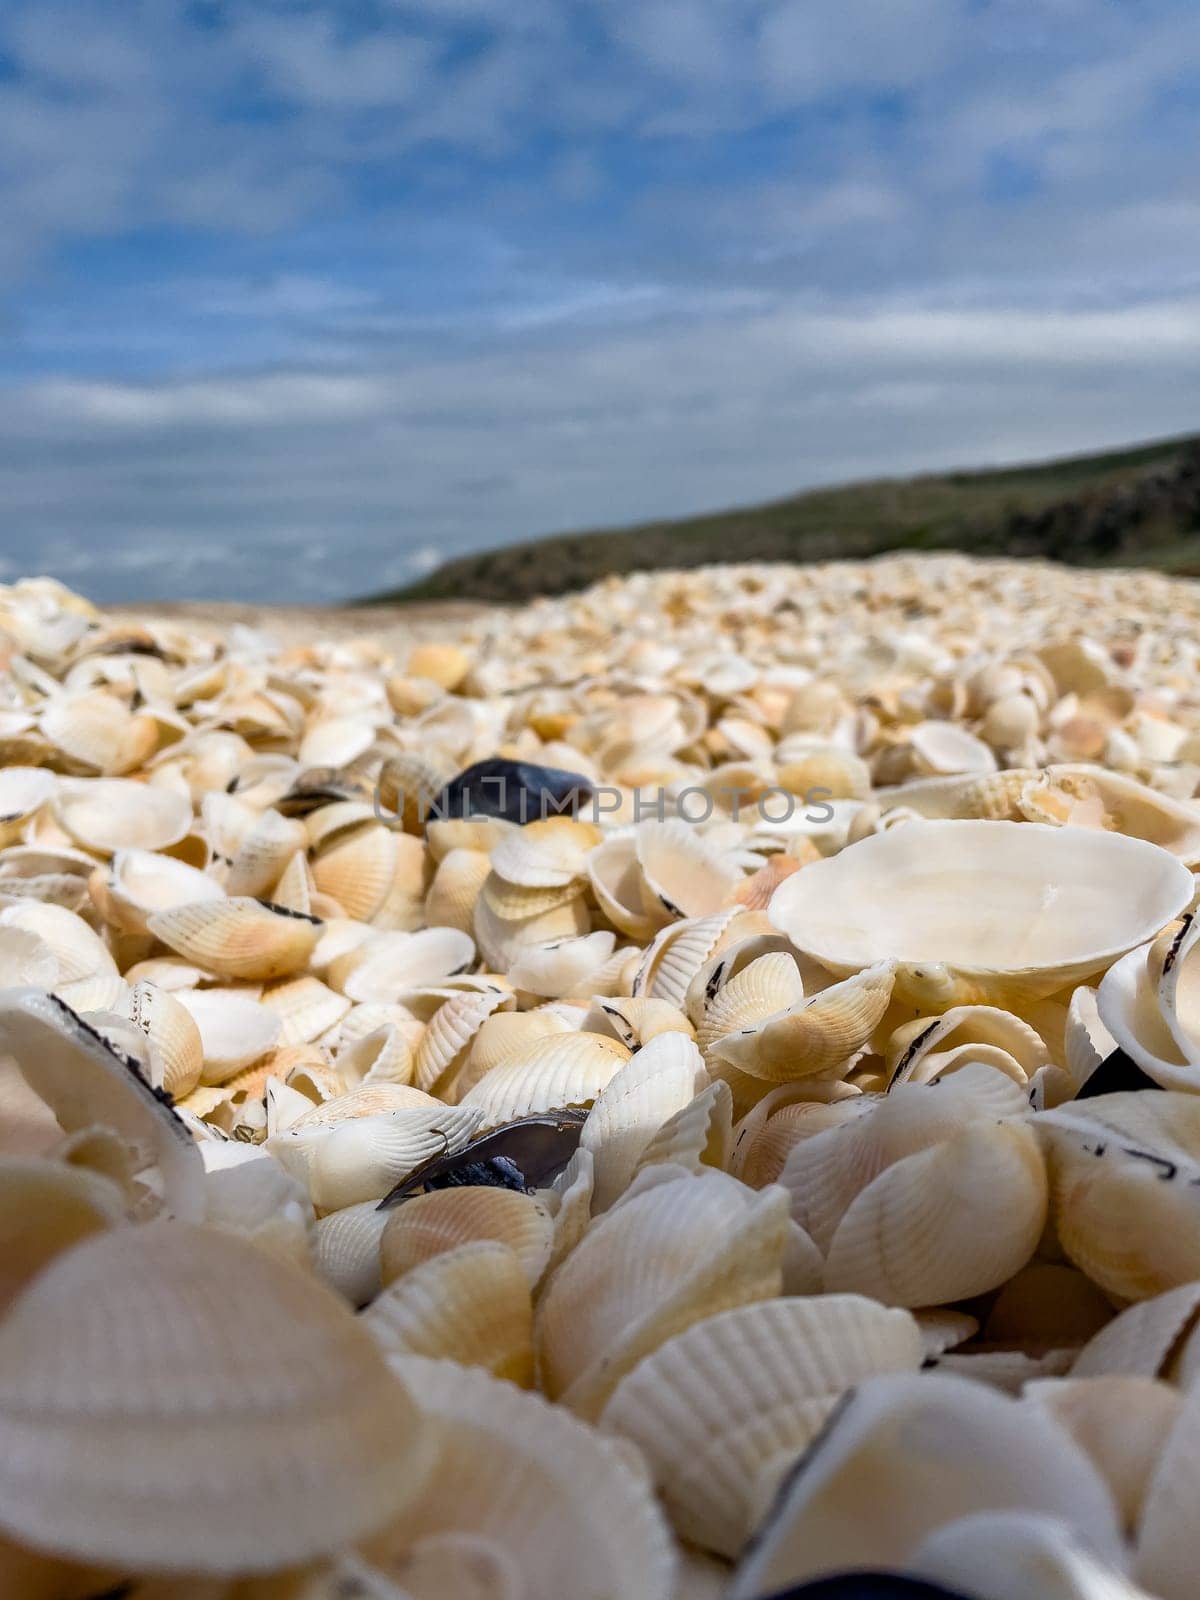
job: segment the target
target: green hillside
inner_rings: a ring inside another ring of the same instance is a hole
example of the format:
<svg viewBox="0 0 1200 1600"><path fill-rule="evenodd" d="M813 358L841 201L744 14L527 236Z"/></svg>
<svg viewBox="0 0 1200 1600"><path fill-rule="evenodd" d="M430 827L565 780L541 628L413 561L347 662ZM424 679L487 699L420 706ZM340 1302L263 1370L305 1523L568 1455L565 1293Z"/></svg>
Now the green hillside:
<svg viewBox="0 0 1200 1600"><path fill-rule="evenodd" d="M1190 436L1109 452L991 471L963 471L818 489L766 504L630 527L558 535L477 553L447 562L417 584L370 598L374 601L469 599L510 602L581 587L612 572L696 566L727 561L801 561L865 557L896 549L958 549L977 554L1035 556L1086 565L1148 565L1175 572L1200 573L1200 436Z"/></svg>

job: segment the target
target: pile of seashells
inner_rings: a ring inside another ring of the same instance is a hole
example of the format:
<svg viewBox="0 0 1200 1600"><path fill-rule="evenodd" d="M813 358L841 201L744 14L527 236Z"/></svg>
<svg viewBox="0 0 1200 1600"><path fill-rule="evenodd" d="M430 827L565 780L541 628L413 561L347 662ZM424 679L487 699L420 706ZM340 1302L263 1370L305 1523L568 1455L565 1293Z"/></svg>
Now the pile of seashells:
<svg viewBox="0 0 1200 1600"><path fill-rule="evenodd" d="M281 647L253 631L112 622L48 579L0 588L0 1596L22 1600L752 1600L779 1595L1045 1600L1194 1600L1200 1558L1200 920L1194 918L1200 827L1200 585L949 557L639 575L389 650L358 637Z"/></svg>

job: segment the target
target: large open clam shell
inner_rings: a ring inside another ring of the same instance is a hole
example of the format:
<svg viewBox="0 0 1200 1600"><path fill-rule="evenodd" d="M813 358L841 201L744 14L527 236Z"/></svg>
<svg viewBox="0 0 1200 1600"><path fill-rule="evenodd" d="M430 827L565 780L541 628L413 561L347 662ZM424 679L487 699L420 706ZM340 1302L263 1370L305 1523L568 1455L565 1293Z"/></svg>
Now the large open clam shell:
<svg viewBox="0 0 1200 1600"><path fill-rule="evenodd" d="M896 992L913 1003L938 1009L969 1001L998 1005L1041 998L1105 968L1131 948L1154 936L1189 904L1195 887L1179 859L1144 841L1091 830L984 821L919 822L869 837L785 880L770 903L770 918L799 948L838 975L848 975L883 959L896 961Z"/></svg>

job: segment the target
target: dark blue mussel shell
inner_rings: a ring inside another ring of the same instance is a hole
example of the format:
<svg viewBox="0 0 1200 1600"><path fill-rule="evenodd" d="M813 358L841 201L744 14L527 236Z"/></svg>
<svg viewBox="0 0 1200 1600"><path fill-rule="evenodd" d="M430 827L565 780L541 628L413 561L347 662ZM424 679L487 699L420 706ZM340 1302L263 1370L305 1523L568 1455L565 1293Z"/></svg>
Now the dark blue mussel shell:
<svg viewBox="0 0 1200 1600"><path fill-rule="evenodd" d="M960 1593L919 1578L883 1571L859 1571L819 1578L761 1598L761 1600L968 1600Z"/></svg>
<svg viewBox="0 0 1200 1600"><path fill-rule="evenodd" d="M582 807L594 794L594 785L583 775L527 762L495 757L475 763L450 780L432 804L428 820L476 815L494 817L521 825L561 811L566 815Z"/></svg>
<svg viewBox="0 0 1200 1600"><path fill-rule="evenodd" d="M525 1117L489 1131L453 1155L436 1157L420 1166L384 1197L377 1209L387 1209L422 1191L458 1186L488 1186L508 1188L523 1192L548 1185L566 1166L576 1150L587 1113L582 1110L565 1109Z"/></svg>

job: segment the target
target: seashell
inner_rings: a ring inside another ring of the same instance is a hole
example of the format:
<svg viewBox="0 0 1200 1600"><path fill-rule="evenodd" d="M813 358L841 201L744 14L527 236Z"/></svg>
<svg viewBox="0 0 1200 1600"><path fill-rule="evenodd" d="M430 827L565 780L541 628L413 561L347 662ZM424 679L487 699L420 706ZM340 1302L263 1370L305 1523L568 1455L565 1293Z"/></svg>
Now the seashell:
<svg viewBox="0 0 1200 1600"><path fill-rule="evenodd" d="M1197 1536L1194 1501L1188 1486L1195 1481L1199 1433L1197 1389L1189 1391L1146 1484L1134 1566L1135 1578L1163 1600L1181 1600L1194 1592L1197 1551Z"/></svg>
<svg viewBox="0 0 1200 1600"><path fill-rule="evenodd" d="M1142 841L1083 829L1062 832L1036 825L989 822L933 822L912 824L872 836L784 881L771 904L770 919L802 950L842 976L884 959L896 960L896 994L914 1004L946 1009L950 1004L977 1002L1000 1005L1044 997L1106 966L1169 922L1191 899L1190 877L1174 857ZM1052 921L1044 915L1049 893L1056 911Z"/></svg>
<svg viewBox="0 0 1200 1600"><path fill-rule="evenodd" d="M181 840L192 825L192 807L188 795L128 779L108 779L83 782L63 781L52 801L55 818L77 844L107 856L123 849L138 848L149 851L161 850Z"/></svg>
<svg viewBox="0 0 1200 1600"><path fill-rule="evenodd" d="M523 949L507 974L514 989L542 998L587 997L592 991L591 979L602 970L613 954L616 938L610 930L599 930L592 933Z"/></svg>
<svg viewBox="0 0 1200 1600"><path fill-rule="evenodd" d="M580 1144L592 1153L594 1165L593 1212L604 1212L629 1184L648 1145L670 1117L690 1105L696 1094L708 1084L702 1058L694 1043L677 1033L668 1033L633 1053L601 1090L584 1125Z"/></svg>
<svg viewBox="0 0 1200 1600"><path fill-rule="evenodd" d="M503 1245L518 1258L530 1291L536 1286L549 1260L553 1236L553 1222L543 1201L531 1195L484 1187L455 1187L417 1195L384 1214L388 1221L381 1242L383 1281L386 1287L422 1263L467 1244L486 1239Z"/></svg>
<svg viewBox="0 0 1200 1600"><path fill-rule="evenodd" d="M777 1083L801 1077L822 1075L844 1066L864 1048L886 1011L892 995L894 967L890 961L879 962L813 996L717 1036L709 1047L709 1056L751 1076ZM753 963L719 993L713 1007L714 1019L722 1011L728 1017L729 992L737 984L749 984L760 962ZM787 957L764 956L761 962L787 961Z"/></svg>
<svg viewBox="0 0 1200 1600"><path fill-rule="evenodd" d="M98 908L106 921L126 932L144 934L148 931L148 920L154 914L201 901L222 899L225 893L215 880L197 869L163 854L139 849L123 849L114 854L107 874L102 874L92 892Z"/></svg>
<svg viewBox="0 0 1200 1600"><path fill-rule="evenodd" d="M173 990L176 999L191 1016L199 1031L203 1058L201 1082L210 1086L225 1083L237 1072L258 1060L277 1044L281 1030L280 1018L256 1000L236 990Z"/></svg>
<svg viewBox="0 0 1200 1600"><path fill-rule="evenodd" d="M361 1320L385 1353L452 1360L463 1366L483 1368L495 1376L529 1389L533 1381L533 1310L526 1268L514 1250L495 1240L483 1238L440 1252L411 1266L374 1300ZM376 1213L387 1222L388 1213Z"/></svg>
<svg viewBox="0 0 1200 1600"><path fill-rule="evenodd" d="M56 988L59 982L59 960L49 943L39 934L27 928L0 924L0 988L31 986L48 989Z"/></svg>
<svg viewBox="0 0 1200 1600"><path fill-rule="evenodd" d="M378 1083L369 1085L362 1085L339 1094L321 1099L305 1108L303 1114L305 1127L332 1127L335 1123L415 1108L433 1112L441 1108L441 1102L415 1087L388 1083Z"/></svg>
<svg viewBox="0 0 1200 1600"><path fill-rule="evenodd" d="M1030 1512L979 1512L936 1529L911 1556L910 1571L952 1586L955 1593L979 1593L978 1584L985 1581L989 1600L1023 1600L1035 1594L1042 1600L1150 1600L1145 1591L1132 1585L1119 1567L1102 1562L1064 1521ZM921 1592L947 1596L949 1589L927 1590L923 1585Z"/></svg>
<svg viewBox="0 0 1200 1600"><path fill-rule="evenodd" d="M488 1070L462 1098L460 1106L478 1111L484 1129L539 1112L590 1104L631 1055L618 1041L593 1033L570 1033L542 1038Z"/></svg>
<svg viewBox="0 0 1200 1600"><path fill-rule="evenodd" d="M645 952L633 982L632 993L661 999L682 1010L689 986L699 970L720 948L736 941L739 935L765 923L765 918L733 906L707 917L687 919L670 925L657 935Z"/></svg>
<svg viewBox="0 0 1200 1600"><path fill-rule="evenodd" d="M1192 866L1200 865L1200 821L1193 806L1177 800L1126 775L1094 764L1053 765L1028 779L1021 792L1021 812L1035 822L1058 825L1076 821L1154 843Z"/></svg>
<svg viewBox="0 0 1200 1600"><path fill-rule="evenodd" d="M0 769L0 846L6 846L19 840L26 825L52 797L59 781L54 774L40 768L9 765Z"/></svg>
<svg viewBox="0 0 1200 1600"><path fill-rule="evenodd" d="M203 1042L195 1019L172 993L140 980L135 985L121 984L119 992L105 998L98 1008L124 1018L149 1041L155 1062L161 1073L160 1087L172 1098L185 1097L200 1081L203 1065ZM77 991L75 998L63 995L75 1009L85 1009Z"/></svg>
<svg viewBox="0 0 1200 1600"><path fill-rule="evenodd" d="M495 914L482 893L475 907L473 931L480 953L492 970L508 971L528 948L580 937L590 932L590 916L582 894L574 894L567 900L526 917L504 918Z"/></svg>
<svg viewBox="0 0 1200 1600"><path fill-rule="evenodd" d="M646 1190L632 1185L619 1204L595 1223L557 1269L542 1298L535 1321L535 1343L543 1390L585 1418L597 1418L620 1378L673 1335L719 1311L777 1295L782 1287L782 1259L787 1237L786 1201L778 1189L755 1194L721 1173L706 1170L701 1176L672 1177L673 1169L661 1167L642 1175L655 1180Z"/></svg>
<svg viewBox="0 0 1200 1600"><path fill-rule="evenodd" d="M1065 1255L1109 1294L1124 1300L1143 1299L1200 1277L1200 1215L1193 1198L1200 1175L1200 1103L1194 1096L1168 1092L1156 1093L1115 1093L1041 1113L1035 1124L1046 1150L1056 1233Z"/></svg>
<svg viewBox="0 0 1200 1600"><path fill-rule="evenodd" d="M425 919L428 927L450 927L469 935L473 927L474 910L481 890L491 871L490 857L483 851L455 847L445 855L436 868L425 899Z"/></svg>
<svg viewBox="0 0 1200 1600"><path fill-rule="evenodd" d="M972 773L988 773L996 771L996 758L987 744L951 721L924 721L909 732L909 745L920 771L933 776Z"/></svg>
<svg viewBox="0 0 1200 1600"><path fill-rule="evenodd" d="M587 853L601 842L601 831L593 825L567 817L549 817L504 835L497 843L490 857L493 874L509 884L527 889L569 887L587 878Z"/></svg>
<svg viewBox="0 0 1200 1600"><path fill-rule="evenodd" d="M321 1212L337 1211L361 1202L381 1199L393 1186L429 1158L463 1147L478 1124L478 1115L471 1110L434 1104L409 1106L374 1114L343 1116L332 1122L327 1120L328 1106L313 1108L288 1127L268 1137L267 1148L286 1170L306 1184L312 1203ZM365 1092L378 1095L383 1088L412 1095L415 1091L382 1086Z"/></svg>
<svg viewBox="0 0 1200 1600"><path fill-rule="evenodd" d="M1021 1404L1045 1408L1088 1454L1112 1491L1126 1535L1132 1537L1140 1522L1145 1494L1163 1448L1183 1406L1183 1396L1171 1386L1146 1377L1110 1376L1089 1378L1057 1378L1037 1381L1026 1386Z"/></svg>
<svg viewBox="0 0 1200 1600"><path fill-rule="evenodd" d="M502 1008L512 1009L516 997L498 984L481 992L463 992L445 1001L430 1020L415 1053L414 1080L418 1087L428 1091L452 1077L454 1093L444 1092L443 1098L456 1099L476 1081L472 1075L463 1076L458 1070L463 1067L475 1036L487 1018Z"/></svg>
<svg viewBox="0 0 1200 1600"><path fill-rule="evenodd" d="M205 1224L246 1238L258 1248L307 1272L310 1266L310 1237L313 1232L313 1212L304 1189L260 1148L234 1139L205 1142L200 1146L205 1168Z"/></svg>
<svg viewBox="0 0 1200 1600"><path fill-rule="evenodd" d="M351 1089L360 1085L378 1083L411 1084L415 1066L414 1056L410 1043L396 1025L386 1025L340 1047L336 1056L336 1069L344 1089Z"/></svg>
<svg viewBox="0 0 1200 1600"><path fill-rule="evenodd" d="M0 1159L0 1311L6 1310L27 1284L59 1255L92 1234L122 1224L125 1212L124 1195L118 1184L97 1172L65 1162L3 1155Z"/></svg>
<svg viewBox="0 0 1200 1600"><path fill-rule="evenodd" d="M379 1211L376 1200L371 1199L328 1214L315 1223L311 1263L318 1276L356 1308L364 1306L376 1298L382 1286L380 1240L388 1215Z"/></svg>
<svg viewBox="0 0 1200 1600"><path fill-rule="evenodd" d="M298 912L305 915L314 915L313 903L315 898L319 903L329 898L319 896L315 889L305 853L298 850L289 860L278 877L271 891L274 903L286 910Z"/></svg>
<svg viewBox="0 0 1200 1600"><path fill-rule="evenodd" d="M426 824L426 840L433 860L440 864L453 849L465 849L488 854L490 867L490 854L498 842L517 825L499 818L481 815L444 817L431 814Z"/></svg>
<svg viewBox="0 0 1200 1600"><path fill-rule="evenodd" d="M698 1092L692 1100L668 1118L651 1137L639 1156L635 1176L649 1166L669 1164L699 1175L703 1167L727 1169L732 1145L732 1097L727 1085L719 1081L710 1084Z"/></svg>
<svg viewBox="0 0 1200 1600"><path fill-rule="evenodd" d="M51 953L57 964L59 985L91 977L116 975L116 965L106 945L83 918L59 906L29 901L10 905L0 910L0 929L20 930L37 937Z"/></svg>
<svg viewBox="0 0 1200 1600"><path fill-rule="evenodd" d="M1186 1381L1200 1358L1200 1351L1193 1351L1195 1324L1200 1311L1200 1283L1192 1282L1129 1306L1090 1339L1071 1368L1072 1377L1131 1375Z"/></svg>
<svg viewBox="0 0 1200 1600"><path fill-rule="evenodd" d="M218 901L203 901L156 913L148 919L148 930L179 955L221 976L250 980L262 980L287 976L306 965L316 943L321 924L316 920L250 898L233 897Z"/></svg>
<svg viewBox="0 0 1200 1600"><path fill-rule="evenodd" d="M307 847L307 834L302 822L282 816L272 808L253 816L248 826L239 832L235 848L225 873L224 886L230 896L264 896L275 886L289 862Z"/></svg>
<svg viewBox="0 0 1200 1600"><path fill-rule="evenodd" d="M664 1033L676 1032L691 1040L695 1030L682 1012L664 1002L644 997L615 996L611 997L596 996L584 1022L585 1031L609 1032L630 1050L636 1050Z"/></svg>
<svg viewBox="0 0 1200 1600"><path fill-rule="evenodd" d="M415 646L410 654L406 670L411 675L429 679L448 692L452 692L458 688L470 667L470 658L458 646L442 641L426 641Z"/></svg>
<svg viewBox="0 0 1200 1600"><path fill-rule="evenodd" d="M475 947L468 934L449 928L432 928L417 932L390 931L376 934L333 962L328 973L330 983L352 1000L386 1005L406 990L440 982L451 974L465 970L474 961Z"/></svg>
<svg viewBox="0 0 1200 1600"><path fill-rule="evenodd" d="M423 1494L390 1524L385 1534L362 1547L375 1567L399 1577L413 1570L412 1554L440 1542L439 1583L406 1592L484 1600L487 1595L521 1596L523 1600L558 1600L562 1595L621 1596L623 1600L672 1600L675 1576L675 1551L661 1513L614 1444L540 1398L473 1367L407 1355L391 1357L391 1366L418 1401L438 1447L437 1467ZM471 1588L463 1575L469 1550L477 1573L480 1549L489 1555L482 1586ZM471 1540L460 1547L460 1563L451 1567L447 1559L455 1549L454 1536Z"/></svg>
<svg viewBox="0 0 1200 1600"><path fill-rule="evenodd" d="M153 753L158 741L157 723L148 715L134 715L116 695L102 689L77 693L64 693L49 701L40 714L40 731L53 747L60 770L120 774L141 766Z"/></svg>
<svg viewBox="0 0 1200 1600"><path fill-rule="evenodd" d="M375 726L366 717L344 716L324 718L310 723L306 729L298 751L298 759L303 767L316 766L337 769L348 766L369 750L375 739Z"/></svg>
<svg viewBox="0 0 1200 1600"><path fill-rule="evenodd" d="M36 989L10 989L0 995L0 1050L12 1056L25 1083L49 1109L67 1134L99 1126L110 1129L128 1146L130 1171L138 1189L137 1217L152 1216L162 1209L184 1219L198 1218L203 1207L200 1157L188 1131L172 1111L166 1097L142 1078L134 1062L123 1056L62 1001Z"/></svg>
<svg viewBox="0 0 1200 1600"><path fill-rule="evenodd" d="M644 1454L679 1538L735 1558L752 1530L753 1493L758 1470L781 1455L797 1456L813 1441L841 1395L867 1377L888 1372L917 1372L922 1362L921 1336L908 1313L887 1310L855 1295L753 1302L705 1319L665 1342L621 1380L600 1417L600 1429L630 1439Z"/></svg>
<svg viewBox="0 0 1200 1600"><path fill-rule="evenodd" d="M1103 1559L1119 1565L1121 1544L1116 1511L1110 1492L1086 1454L1046 1412L1024 1406L981 1385L940 1374L902 1374L867 1378L844 1402L786 1480L753 1547L736 1572L729 1600L744 1600L846 1568L904 1568L923 1541L938 1528L978 1511L1028 1510L1060 1518ZM863 1500L872 1505L874 1516L862 1517Z"/></svg>
<svg viewBox="0 0 1200 1600"><path fill-rule="evenodd" d="M966 1061L984 1061L1022 1085L1049 1061L1046 1043L1033 1027L1014 1014L989 1006L955 1006L936 1018L920 1017L896 1030L889 1038L886 1057L890 1071L889 1086L904 1082L931 1082Z"/></svg>
<svg viewBox="0 0 1200 1600"><path fill-rule="evenodd" d="M868 1294L885 1304L916 1307L965 1300L1005 1283L1032 1255L1045 1225L1048 1203L1046 1174L1035 1134L1021 1123L971 1127L942 1143L916 1153L887 1168L854 1198L838 1225L825 1260L825 1286L829 1292L847 1291ZM969 1192L970 1206L959 1198Z"/></svg>
<svg viewBox="0 0 1200 1600"><path fill-rule="evenodd" d="M423 894L423 886L419 881L423 864L423 850L420 842L390 830L384 825L373 820L354 829L340 833L319 850L312 862L313 881L319 892L333 897L349 917L370 922L381 911L401 871L408 876L417 865L417 894Z"/></svg>
<svg viewBox="0 0 1200 1600"><path fill-rule="evenodd" d="M180 1223L159 1223L99 1235L57 1260L26 1292L0 1328L0 1423L4 1531L36 1550L114 1569L232 1576L302 1563L375 1531L423 1488L433 1447L406 1392L346 1307L308 1276L227 1233ZM289 1471L276 1472L280 1431L289 1436ZM61 1494L47 1499L45 1482L57 1482Z"/></svg>
<svg viewBox="0 0 1200 1600"><path fill-rule="evenodd" d="M1200 970L1200 922L1191 911L1160 948L1156 942L1144 945L1126 955L1106 973L1095 998L1100 1023L1114 1043L1156 1083L1167 1089L1193 1090L1200 1079L1200 1020L1193 997L1195 971Z"/></svg>
<svg viewBox="0 0 1200 1600"><path fill-rule="evenodd" d="M335 1027L350 1010L353 1002L329 988L316 977L307 976L285 979L265 987L259 1003L280 1019L279 1044L286 1045L308 1043Z"/></svg>
<svg viewBox="0 0 1200 1600"><path fill-rule="evenodd" d="M1115 1039L1099 1016L1098 990L1082 984L1073 990L1069 1005L1064 1037L1064 1066L1076 1088L1082 1087L1106 1058L1118 1047ZM1130 958L1125 957L1115 965L1120 966Z"/></svg>

